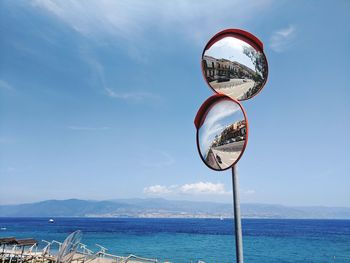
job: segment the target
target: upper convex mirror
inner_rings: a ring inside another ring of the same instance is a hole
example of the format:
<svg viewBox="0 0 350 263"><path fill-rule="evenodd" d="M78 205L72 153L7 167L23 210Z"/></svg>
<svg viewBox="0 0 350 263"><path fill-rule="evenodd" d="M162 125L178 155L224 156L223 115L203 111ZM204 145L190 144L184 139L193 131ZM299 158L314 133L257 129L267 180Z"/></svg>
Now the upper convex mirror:
<svg viewBox="0 0 350 263"><path fill-rule="evenodd" d="M268 64L262 48L262 43L255 37L249 33L241 30L230 29L220 32L209 41L204 50L202 56L202 71L205 79L210 87L217 93L224 94L230 97L241 101L249 99L256 95L263 87L267 79L268 71Z"/></svg>
<svg viewBox="0 0 350 263"><path fill-rule="evenodd" d="M240 158L245 148L247 140L247 121L241 105L237 102L227 97L224 97L210 105L209 104L207 110L203 112L197 132L197 139L198 149L201 156L206 165L215 170L224 170L233 166Z"/></svg>

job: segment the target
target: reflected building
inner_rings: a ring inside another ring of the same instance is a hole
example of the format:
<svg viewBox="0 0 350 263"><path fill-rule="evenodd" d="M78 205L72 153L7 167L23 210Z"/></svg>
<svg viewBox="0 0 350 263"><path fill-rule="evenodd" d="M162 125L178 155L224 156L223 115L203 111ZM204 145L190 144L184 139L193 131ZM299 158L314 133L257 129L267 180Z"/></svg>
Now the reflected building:
<svg viewBox="0 0 350 263"><path fill-rule="evenodd" d="M204 159L206 163L210 166L215 169L219 169L228 167L231 164L238 158L240 153L243 149L247 131L246 128L246 120L241 120L236 122L225 127L221 132L221 133L216 135L208 149Z"/></svg>
<svg viewBox="0 0 350 263"><path fill-rule="evenodd" d="M231 79L244 79L246 78L251 79L255 79L258 74L252 69L236 61L232 61L223 58L219 59L210 56L204 55L202 61L204 74L208 82L219 81L217 82L228 81Z"/></svg>
<svg viewBox="0 0 350 263"><path fill-rule="evenodd" d="M242 141L240 140L245 140L246 136L246 120L241 120L229 125L222 131L220 135L217 135L213 141L211 147L216 147L233 142Z"/></svg>

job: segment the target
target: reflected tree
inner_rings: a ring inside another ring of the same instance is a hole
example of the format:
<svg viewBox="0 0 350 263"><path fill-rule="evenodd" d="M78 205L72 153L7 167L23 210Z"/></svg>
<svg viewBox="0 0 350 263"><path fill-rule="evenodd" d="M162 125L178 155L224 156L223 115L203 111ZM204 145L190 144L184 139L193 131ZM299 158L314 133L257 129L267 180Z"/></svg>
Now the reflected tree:
<svg viewBox="0 0 350 263"><path fill-rule="evenodd" d="M255 67L256 74L255 78L256 77L255 81L262 82L265 77L267 74L267 67L265 59L261 52L256 51L253 47L244 46L243 49L244 54L250 58L252 62Z"/></svg>

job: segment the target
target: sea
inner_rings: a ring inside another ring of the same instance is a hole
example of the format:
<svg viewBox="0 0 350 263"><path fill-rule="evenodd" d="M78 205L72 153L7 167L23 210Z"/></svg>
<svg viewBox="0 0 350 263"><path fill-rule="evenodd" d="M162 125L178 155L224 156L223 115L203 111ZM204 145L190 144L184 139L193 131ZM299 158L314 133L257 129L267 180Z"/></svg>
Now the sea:
<svg viewBox="0 0 350 263"><path fill-rule="evenodd" d="M107 248L109 253L125 256L131 254L149 258L156 258L160 262L168 261L173 262L191 262L196 263L200 260L207 262L235 262L235 246L233 224L233 219L158 219L124 218L53 218L55 223L49 223L49 218L0 218L0 237L34 238L39 241L44 240L50 241L54 240L63 241L67 235L76 230L81 230L83 234L82 242L94 251L98 251L97 243ZM244 261L257 263L290 262L339 262L350 263L350 220L297 220L275 219L242 219L243 235ZM44 243L40 242L42 248Z"/></svg>

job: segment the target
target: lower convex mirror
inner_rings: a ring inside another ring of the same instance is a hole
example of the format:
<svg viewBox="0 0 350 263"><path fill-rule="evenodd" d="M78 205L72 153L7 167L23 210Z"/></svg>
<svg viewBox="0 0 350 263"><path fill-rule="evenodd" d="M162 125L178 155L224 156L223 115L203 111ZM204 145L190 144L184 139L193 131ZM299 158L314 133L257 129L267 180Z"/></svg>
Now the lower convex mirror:
<svg viewBox="0 0 350 263"><path fill-rule="evenodd" d="M206 165L215 170L225 170L237 163L243 153L247 142L248 130L246 117L242 107L239 102L223 95L215 95L207 100L202 106L196 118L197 134L197 139L198 149L202 159Z"/></svg>

